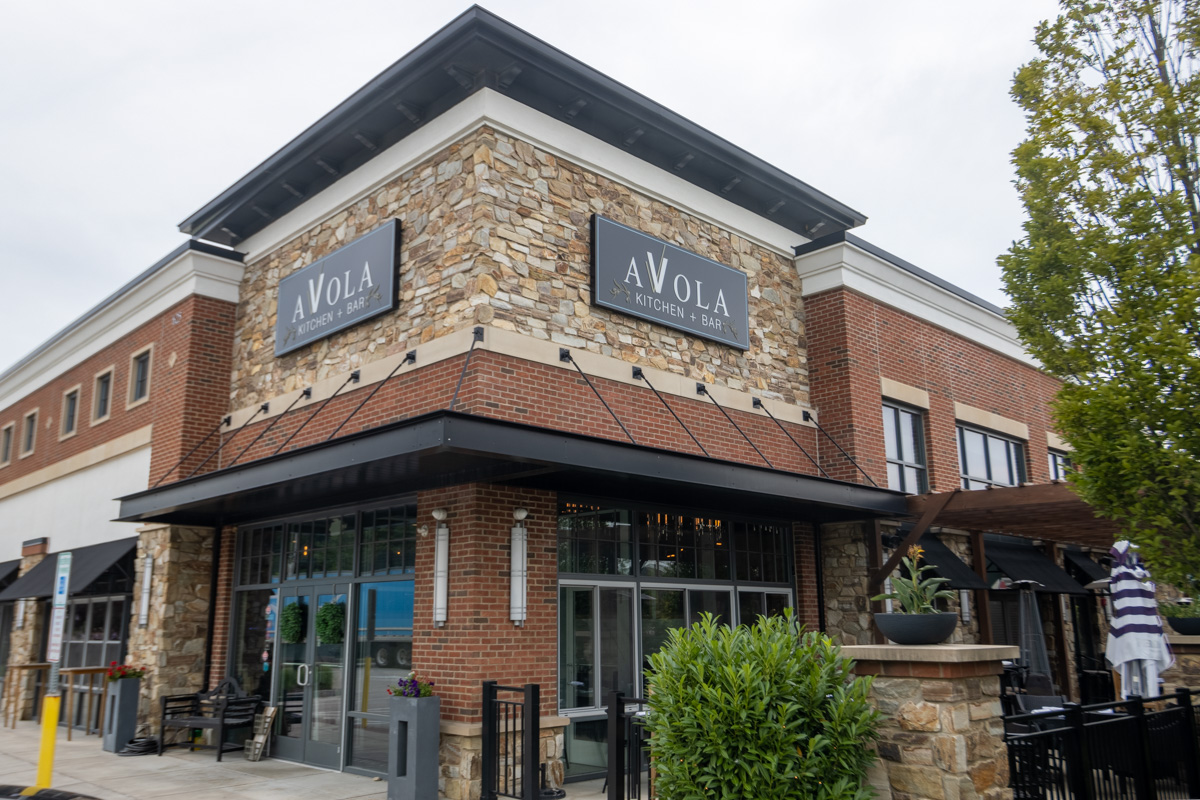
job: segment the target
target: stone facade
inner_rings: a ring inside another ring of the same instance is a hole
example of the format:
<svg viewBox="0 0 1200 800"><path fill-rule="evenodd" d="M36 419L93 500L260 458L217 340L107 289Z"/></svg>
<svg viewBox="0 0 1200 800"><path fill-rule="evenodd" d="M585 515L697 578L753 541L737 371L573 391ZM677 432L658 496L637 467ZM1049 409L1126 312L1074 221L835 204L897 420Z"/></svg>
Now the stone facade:
<svg viewBox="0 0 1200 800"><path fill-rule="evenodd" d="M214 531L210 529L159 525L140 528L128 648L127 664L148 670L142 681L138 720L142 725L155 722L160 697L168 694L193 692L201 689L208 641L212 559ZM137 623L144 573L142 566L147 555L153 559L148 625L141 627Z"/></svg>
<svg viewBox="0 0 1200 800"><path fill-rule="evenodd" d="M483 127L247 267L237 317L231 407L250 406L459 329L484 324L743 390L805 404L808 392L799 280L789 258L517 139ZM590 305L590 217L595 212L744 271L748 277L751 351L743 352ZM393 218L401 221L401 308L278 359L274 358L275 288L279 280Z"/></svg>
<svg viewBox="0 0 1200 800"><path fill-rule="evenodd" d="M479 800L482 792L482 736L478 726L467 726L459 724L444 724L440 739L440 753L439 796L448 800ZM559 717L542 718L540 726L540 763L546 764L546 787L559 789L564 783L564 734L567 720ZM518 764L514 766L513 759L502 754L504 761L502 768L510 773L515 769L519 777L519 751L517 755Z"/></svg>
<svg viewBox="0 0 1200 800"><path fill-rule="evenodd" d="M871 523L856 523L825 524L820 530L823 559L823 573L826 631L834 640L846 645L865 645L874 642L874 626L868 584L869 564L866 537L874 533Z"/></svg>
<svg viewBox="0 0 1200 800"><path fill-rule="evenodd" d="M41 636L45 621L45 603L32 599L14 600L13 619L13 628L10 633L9 667L16 665L34 663L40 660ZM19 681L17 719L33 719L36 709L35 672L23 671L8 679ZM22 557L18 574L22 577L47 556L44 552ZM15 624L19 616L18 604L24 606L23 626L18 629Z"/></svg>
<svg viewBox="0 0 1200 800"><path fill-rule="evenodd" d="M1200 636L1184 636L1168 631L1168 640L1175 657L1175 665L1162 673L1164 694L1169 694L1181 687L1200 691ZM1195 698L1192 703L1200 706L1200 698Z"/></svg>
<svg viewBox="0 0 1200 800"><path fill-rule="evenodd" d="M893 800L1011 800L1007 752L1004 742L999 677L1001 660L1017 656L1016 647L953 645L913 647L885 646L845 647L844 654L858 660L855 670L858 675L873 675L872 700L884 717L880 726L879 755L884 765Z"/></svg>

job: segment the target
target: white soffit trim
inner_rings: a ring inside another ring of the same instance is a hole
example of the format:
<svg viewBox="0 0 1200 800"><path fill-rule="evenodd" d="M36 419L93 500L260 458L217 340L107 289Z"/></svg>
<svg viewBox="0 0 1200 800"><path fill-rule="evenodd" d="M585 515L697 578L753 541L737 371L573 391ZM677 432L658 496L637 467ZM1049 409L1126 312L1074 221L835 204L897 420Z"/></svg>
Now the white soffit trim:
<svg viewBox="0 0 1200 800"><path fill-rule="evenodd" d="M1029 429L1027 424L975 407L960 403L955 401L955 416L958 421L982 427L1026 441L1029 441Z"/></svg>
<svg viewBox="0 0 1200 800"><path fill-rule="evenodd" d="M0 384L0 409L5 409L129 334L193 294L217 299L236 304L244 271L242 264L196 251L190 250L151 275L108 306L70 331L31 361L8 375Z"/></svg>
<svg viewBox="0 0 1200 800"><path fill-rule="evenodd" d="M796 257L795 263L802 282L802 296L806 297L835 288L847 288L961 336L1004 355L1038 368L1041 364L1025 351L1018 340L1015 328L1003 317L923 279L850 243L842 242L821 250Z"/></svg>
<svg viewBox="0 0 1200 800"><path fill-rule="evenodd" d="M881 393L884 397L913 406L925 409L930 409L929 395L927 391L880 376Z"/></svg>
<svg viewBox="0 0 1200 800"><path fill-rule="evenodd" d="M238 245L249 265L375 191L404 172L415 167L444 148L485 125L529 143L557 157L590 170L736 234L791 259L793 247L807 242L802 236L577 129L492 90L484 88L441 115Z"/></svg>

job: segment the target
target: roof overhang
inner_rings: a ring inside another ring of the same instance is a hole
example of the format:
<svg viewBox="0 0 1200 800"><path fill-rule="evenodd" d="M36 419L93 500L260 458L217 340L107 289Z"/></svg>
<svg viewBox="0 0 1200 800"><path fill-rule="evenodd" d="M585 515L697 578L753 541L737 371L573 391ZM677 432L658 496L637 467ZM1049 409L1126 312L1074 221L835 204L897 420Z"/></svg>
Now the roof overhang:
<svg viewBox="0 0 1200 800"><path fill-rule="evenodd" d="M447 411L439 411L120 498L120 521L215 526L301 513L469 482L500 482L634 500L689 504L691 508L723 509L817 522L903 515L905 496L891 491Z"/></svg>
<svg viewBox="0 0 1200 800"><path fill-rule="evenodd" d="M1097 517L1092 509L1064 482L972 491L960 491L949 500L932 524L958 529L1008 534L1027 538L1074 544L1107 550L1121 534L1120 526L1114 521ZM909 514L919 517L928 506L944 495L931 493L908 497Z"/></svg>
<svg viewBox="0 0 1200 800"><path fill-rule="evenodd" d="M492 89L769 219L807 239L818 229L828 232L861 225L866 218L858 212L477 6L461 14L179 225L183 233L233 247L483 88Z"/></svg>

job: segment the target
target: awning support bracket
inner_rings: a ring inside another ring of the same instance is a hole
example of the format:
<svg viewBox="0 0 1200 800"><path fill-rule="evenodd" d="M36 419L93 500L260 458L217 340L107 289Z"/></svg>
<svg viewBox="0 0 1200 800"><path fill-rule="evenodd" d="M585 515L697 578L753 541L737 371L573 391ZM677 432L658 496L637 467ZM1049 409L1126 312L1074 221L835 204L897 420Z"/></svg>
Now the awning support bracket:
<svg viewBox="0 0 1200 800"><path fill-rule="evenodd" d="M360 370L353 370L344 383L321 404L274 452L272 455L276 455L284 449L299 433L305 427L336 397L338 396L345 387L351 383L358 383L360 379Z"/></svg>
<svg viewBox="0 0 1200 800"><path fill-rule="evenodd" d="M235 439L237 435L245 429L258 415L269 411L269 403L263 403L259 407L243 424L226 439L220 443L216 449L207 457L190 473L185 478L190 478L198 473L210 460L221 452L223 448Z"/></svg>
<svg viewBox="0 0 1200 800"><path fill-rule="evenodd" d="M301 399L311 398L312 392L312 387L306 387L281 414L277 415L275 419L268 425L241 451L234 458L227 466L232 466L238 462L242 456L281 420L289 413Z"/></svg>
<svg viewBox="0 0 1200 800"><path fill-rule="evenodd" d="M566 363L572 364L599 400L631 442L636 445L637 443L626 427L617 416L592 383L588 377L574 359L569 349L564 347L559 350L560 361Z"/></svg>
<svg viewBox="0 0 1200 800"><path fill-rule="evenodd" d="M150 488L157 488L166 478L170 474L181 465L190 457L222 427L231 424L231 416L226 414L217 425L190 450L174 465L161 476Z"/></svg>
<svg viewBox="0 0 1200 800"><path fill-rule="evenodd" d="M842 454L858 471L862 473L872 486L878 488L878 485L871 477L857 462L836 440L832 438L812 415L809 411L805 410L802 413L802 417L805 422L811 422Z"/></svg>
<svg viewBox="0 0 1200 800"><path fill-rule="evenodd" d="M764 411L767 415L805 456L811 461L821 475L827 478L831 478L828 474L820 465L814 457L802 446L798 442L773 414L766 407L760 398L755 397L751 399L753 408Z"/></svg>
<svg viewBox="0 0 1200 800"><path fill-rule="evenodd" d="M770 468L774 469L773 465L765 456L742 429L737 424L724 409L708 391L704 383L696 382L696 394L707 396L729 422L742 436L750 445L758 455Z"/></svg>
<svg viewBox="0 0 1200 800"><path fill-rule="evenodd" d="M643 369L636 366L632 368L632 376L634 380L641 380L647 385L685 431L706 457L711 457L709 453L699 441L688 427L653 386L645 375Z"/></svg>
<svg viewBox="0 0 1200 800"><path fill-rule="evenodd" d="M405 356L382 381L379 382L372 390L348 416L329 434L325 441L328 441L336 436L337 434L375 395L404 365L416 363L416 350L409 350Z"/></svg>
<svg viewBox="0 0 1200 800"><path fill-rule="evenodd" d="M467 354L451 400L447 410L453 411L476 345L484 339L484 330L482 326L475 326L472 332L473 338Z"/></svg>

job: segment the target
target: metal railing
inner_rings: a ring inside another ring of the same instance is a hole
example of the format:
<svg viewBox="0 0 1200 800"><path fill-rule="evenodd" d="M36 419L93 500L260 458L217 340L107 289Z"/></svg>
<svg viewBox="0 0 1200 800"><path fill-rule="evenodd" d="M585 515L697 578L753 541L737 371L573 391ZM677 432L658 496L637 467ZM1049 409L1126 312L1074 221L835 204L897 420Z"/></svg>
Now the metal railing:
<svg viewBox="0 0 1200 800"><path fill-rule="evenodd" d="M1010 785L1017 800L1178 800L1200 797L1200 742L1197 737L1200 710L1193 705L1193 691L1180 688L1173 695L1084 706L1067 702L1062 710L1018 714L1004 717L1010 772Z"/></svg>
<svg viewBox="0 0 1200 800"><path fill-rule="evenodd" d="M538 684L526 684L522 687L501 686L495 681L485 681L483 685L482 800L494 800L501 797L522 800L534 800L539 797L540 720L539 715L540 692Z"/></svg>
<svg viewBox="0 0 1200 800"><path fill-rule="evenodd" d="M611 691L608 696L608 763L605 787L607 800L640 800L643 796L643 774L649 768L649 745L647 732L641 722L646 716L648 703L644 698L628 697L617 691Z"/></svg>

